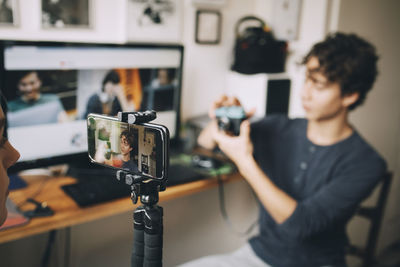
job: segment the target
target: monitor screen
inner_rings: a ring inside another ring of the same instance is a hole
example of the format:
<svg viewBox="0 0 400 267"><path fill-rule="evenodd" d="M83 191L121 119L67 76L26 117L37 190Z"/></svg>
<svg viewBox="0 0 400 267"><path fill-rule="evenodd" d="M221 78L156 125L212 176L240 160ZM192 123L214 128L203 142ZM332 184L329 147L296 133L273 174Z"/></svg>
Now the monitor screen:
<svg viewBox="0 0 400 267"><path fill-rule="evenodd" d="M4 42L2 46L2 59L1 82L2 90L8 102L8 136L10 141L22 155L18 164L31 163L40 160L50 160L87 152L86 116L90 113L96 113L116 116L118 111L137 111L153 109L157 112L157 118L154 122L167 126L172 139L178 137L181 79L183 46L162 46L91 44Z"/></svg>

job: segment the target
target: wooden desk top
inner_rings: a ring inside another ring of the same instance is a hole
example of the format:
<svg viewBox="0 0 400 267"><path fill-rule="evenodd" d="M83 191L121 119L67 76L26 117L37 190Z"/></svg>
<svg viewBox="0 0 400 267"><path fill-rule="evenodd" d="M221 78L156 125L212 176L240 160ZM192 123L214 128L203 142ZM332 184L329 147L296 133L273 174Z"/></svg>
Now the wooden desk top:
<svg viewBox="0 0 400 267"><path fill-rule="evenodd" d="M27 182L29 187L11 192L9 196L17 205L25 202L26 198L31 197L38 192L41 192L32 198L40 202L47 202L48 206L54 210L55 214L52 216L32 219L28 224L0 231L0 243L6 242L53 230L88 222L129 211L133 211L136 207L129 197L119 199L83 208L81 208L68 196L64 192L60 187L66 184L74 183L76 180L70 177L56 177L30 176L23 177ZM202 191L209 189L218 185L217 178L211 178L185 184L169 187L159 195L161 202ZM236 173L228 176L222 176L223 182L228 182L240 179L240 174ZM33 209L34 205L29 203L20 208L23 210Z"/></svg>

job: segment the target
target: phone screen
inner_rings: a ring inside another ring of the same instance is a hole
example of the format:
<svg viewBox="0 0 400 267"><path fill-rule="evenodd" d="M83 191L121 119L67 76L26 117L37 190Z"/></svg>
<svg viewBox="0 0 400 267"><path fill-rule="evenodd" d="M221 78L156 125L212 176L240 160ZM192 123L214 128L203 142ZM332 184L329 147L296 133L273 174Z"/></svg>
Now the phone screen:
<svg viewBox="0 0 400 267"><path fill-rule="evenodd" d="M116 169L124 170L131 173L144 175L152 178L161 179L166 177L169 141L168 129L160 125L147 123L138 125L121 122L116 118L93 114L89 114L87 121L88 131L88 151L89 157L92 162Z"/></svg>

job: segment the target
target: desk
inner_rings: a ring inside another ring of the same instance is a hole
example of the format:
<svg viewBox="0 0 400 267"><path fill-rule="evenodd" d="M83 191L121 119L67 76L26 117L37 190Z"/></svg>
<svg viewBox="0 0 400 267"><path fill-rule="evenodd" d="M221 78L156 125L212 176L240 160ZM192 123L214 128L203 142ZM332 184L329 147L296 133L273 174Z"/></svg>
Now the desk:
<svg viewBox="0 0 400 267"><path fill-rule="evenodd" d="M129 197L123 198L84 208L80 208L70 197L66 195L60 187L67 184L73 183L77 180L71 177L54 177L48 178L41 176L23 176L23 179L28 182L28 187L11 192L9 196L16 204L23 203L26 199L34 194L43 186L41 193L36 196L35 200L42 202L46 202L55 212L54 216L39 218L33 218L27 225L11 228L6 230L0 231L0 243L11 241L37 234L96 220L129 211L133 211L140 203L134 205ZM170 187L167 187L166 191L160 192L160 202L188 195L209 189L218 185L217 178L207 178L207 179ZM229 182L241 179L241 175L238 173L227 175L223 175L221 179L225 182ZM23 206L23 210L32 209L31 203Z"/></svg>

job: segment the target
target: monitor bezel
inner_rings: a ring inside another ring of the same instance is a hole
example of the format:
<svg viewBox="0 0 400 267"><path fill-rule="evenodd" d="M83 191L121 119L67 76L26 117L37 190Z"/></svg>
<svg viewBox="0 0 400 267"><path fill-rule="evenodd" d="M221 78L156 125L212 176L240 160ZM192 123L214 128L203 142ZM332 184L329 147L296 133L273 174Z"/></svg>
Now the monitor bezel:
<svg viewBox="0 0 400 267"><path fill-rule="evenodd" d="M7 40L0 40L0 47L1 51L0 56L0 85L2 92L5 87L5 72L6 74L4 58L5 49L10 46L26 46L49 47L83 47L91 48L89 47L97 48L101 47L110 48L132 48L171 49L179 51L180 55L180 63L179 68L180 70L178 80L177 98L178 98L176 110L175 127L175 135L170 141L172 145L180 143L180 138L179 131L181 123L181 104L183 73L184 51L184 46L180 44L161 44L139 43L106 43L74 42L42 41ZM73 164L73 163L86 161L89 163L87 152L68 154L46 158L40 158L33 160L18 162L9 169L9 173L14 173L22 170L46 167L61 164Z"/></svg>

